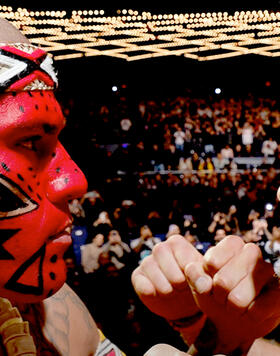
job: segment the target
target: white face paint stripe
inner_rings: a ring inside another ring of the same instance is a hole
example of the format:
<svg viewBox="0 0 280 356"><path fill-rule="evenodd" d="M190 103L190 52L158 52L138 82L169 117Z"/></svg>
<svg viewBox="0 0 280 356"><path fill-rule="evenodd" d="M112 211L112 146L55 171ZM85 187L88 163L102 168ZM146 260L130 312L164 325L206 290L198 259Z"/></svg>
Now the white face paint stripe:
<svg viewBox="0 0 280 356"><path fill-rule="evenodd" d="M0 219L10 218L21 215L25 214L38 208L38 204L28 196L25 192L21 190L21 188L16 185L13 181L2 175L0 175L0 185L2 185L6 187L9 191L22 201L23 205L23 206L13 210L9 211L1 211L1 206L0 209Z"/></svg>
<svg viewBox="0 0 280 356"><path fill-rule="evenodd" d="M57 77L53 66L53 61L51 57L49 56L47 56L41 64L40 66L52 79L57 85L58 83Z"/></svg>
<svg viewBox="0 0 280 356"><path fill-rule="evenodd" d="M53 66L53 59L41 49L41 53L39 58L32 60L32 53L36 51L39 47L30 46L26 50L16 44L10 44L7 46L20 50L15 54L9 51L9 48L6 48L0 44L0 88L5 91L9 89L10 85L30 74L34 71L38 70L48 75L54 84L51 84L43 79L39 78L26 85L22 90L50 90L55 88L58 84L57 74ZM26 58L24 53L29 54ZM19 51L24 52L22 55ZM33 51L30 53L30 48ZM37 61L43 61L40 63Z"/></svg>
<svg viewBox="0 0 280 356"><path fill-rule="evenodd" d="M27 68L27 64L26 63L16 59L0 54L0 83L3 83L8 81L12 78L18 75Z"/></svg>

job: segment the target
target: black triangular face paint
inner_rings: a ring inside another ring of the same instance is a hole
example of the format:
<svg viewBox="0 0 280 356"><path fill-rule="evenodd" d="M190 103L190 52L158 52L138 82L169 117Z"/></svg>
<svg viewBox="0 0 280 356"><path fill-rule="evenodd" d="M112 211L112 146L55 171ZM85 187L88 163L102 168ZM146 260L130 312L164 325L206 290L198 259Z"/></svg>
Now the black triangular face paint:
<svg viewBox="0 0 280 356"><path fill-rule="evenodd" d="M22 229L0 229L0 260L12 260L16 259L3 247L3 244L21 230Z"/></svg>
<svg viewBox="0 0 280 356"><path fill-rule="evenodd" d="M22 215L34 210L38 208L38 203L32 199L14 182L12 180L1 174L0 175L0 219L5 219L14 217Z"/></svg>
<svg viewBox="0 0 280 356"><path fill-rule="evenodd" d="M6 282L5 288L17 292L24 294L42 295L43 291L43 286L42 267L45 254L45 250L46 246L44 244L37 252L31 256L29 260L25 261L13 275L7 283ZM34 262L35 264L38 259L38 267L37 280L35 281L35 285L29 285L19 282L19 281L23 275Z"/></svg>

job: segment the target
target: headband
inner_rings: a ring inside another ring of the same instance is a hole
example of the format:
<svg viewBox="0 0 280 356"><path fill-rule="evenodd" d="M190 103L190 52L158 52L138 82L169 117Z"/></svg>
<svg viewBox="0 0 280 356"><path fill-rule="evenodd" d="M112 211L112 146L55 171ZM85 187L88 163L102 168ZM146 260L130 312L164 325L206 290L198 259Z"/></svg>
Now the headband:
<svg viewBox="0 0 280 356"><path fill-rule="evenodd" d="M27 43L14 43L12 44L0 44L0 93L6 92L42 90L54 90L57 86L58 83L56 73L53 67L53 62L51 57L44 51L38 47Z"/></svg>

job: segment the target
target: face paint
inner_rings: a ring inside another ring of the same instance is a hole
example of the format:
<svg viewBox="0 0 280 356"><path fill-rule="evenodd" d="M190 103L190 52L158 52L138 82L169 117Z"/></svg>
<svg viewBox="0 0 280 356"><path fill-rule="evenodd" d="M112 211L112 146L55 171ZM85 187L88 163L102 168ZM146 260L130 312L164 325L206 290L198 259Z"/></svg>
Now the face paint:
<svg viewBox="0 0 280 356"><path fill-rule="evenodd" d="M70 229L72 220L68 208L68 201L83 194L87 188L87 183L85 177L77 166L71 159L58 140L58 136L65 123L61 109L55 98L54 93L50 90L36 90L30 91L26 89L38 84L37 79L41 85L54 86L54 82L47 71L42 70L42 74L33 76L35 70L40 71L44 55L37 52L38 57L29 54L28 65L32 66L30 62L34 61L34 71L29 69L19 75L21 83L11 80L0 86L4 92L0 97L0 295L16 302L37 302L49 296L57 291L66 280L66 270L63 255L71 243ZM16 56L20 55L17 49Z"/></svg>
<svg viewBox="0 0 280 356"><path fill-rule="evenodd" d="M30 44L25 44L1 45L0 43L0 88L2 92L13 91L40 90L53 90L57 85L57 80L55 72L52 65L52 59L42 50Z"/></svg>

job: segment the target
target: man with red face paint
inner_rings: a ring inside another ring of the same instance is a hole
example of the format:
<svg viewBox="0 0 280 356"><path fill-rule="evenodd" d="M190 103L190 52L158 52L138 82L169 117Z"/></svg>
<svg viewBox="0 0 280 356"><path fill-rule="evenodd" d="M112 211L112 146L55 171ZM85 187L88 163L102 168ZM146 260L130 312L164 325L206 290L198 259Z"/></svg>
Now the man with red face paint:
<svg viewBox="0 0 280 356"><path fill-rule="evenodd" d="M67 201L83 195L87 189L87 182L83 174L66 152L58 140L58 135L66 123L60 107L54 96L54 90L57 85L57 81L51 58L41 49L34 46L14 27L4 19L0 19L0 252L0 319L0 330L3 350L0 354L17 355L25 354L32 355L122 355L117 347L109 342L97 328L87 309L74 292L65 284L66 276L66 268L63 257L71 242L71 228L72 220Z"/></svg>
<svg viewBox="0 0 280 356"><path fill-rule="evenodd" d="M66 268L63 257L71 242L70 230L72 221L67 202L83 195L87 189L87 183L85 177L63 148L58 139L58 135L66 124L61 109L54 96L54 90L57 85L56 75L50 57L42 50L32 45L21 33L5 20L0 19L0 297L0 331L1 337L0 355L26 355L117 356L123 353L100 332L85 306L74 292L65 284L66 276Z"/></svg>
<svg viewBox="0 0 280 356"><path fill-rule="evenodd" d="M0 18L0 224L0 331L1 337L0 354L6 355L115 356L122 355L121 351L102 335L82 301L65 283L66 271L63 255L71 243L70 230L72 221L67 202L84 194L88 186L85 177L60 144L57 137L66 123L53 92L57 84L56 76L50 59L44 51L34 46L9 23ZM259 348L259 343L254 342L255 338L263 335L279 322L279 290L271 285L259 299L261 288L271 279L271 267L264 267L256 249L246 249L240 240L226 238L203 257L182 237L175 235L165 242L158 244L132 275L133 284L142 301L155 313L164 317L177 329L181 330L188 343L193 342L208 315L223 337L214 352L231 351L245 345L244 354L252 343L255 352L250 355L276 354L271 348ZM165 345L160 345L148 351L147 355L184 355L173 348ZM239 319L239 310L244 311L248 303L255 301L254 311L257 319ZM249 266L261 266L263 272L258 275L257 288L254 288L253 269ZM239 285L247 292L240 299L233 293ZM231 294L231 310L226 309L224 301ZM246 327L247 335L238 333L238 323ZM271 293L278 301L271 305ZM259 323L265 320L263 314L269 316L265 323ZM209 293L214 287L214 294ZM246 304L240 306L240 301Z"/></svg>

